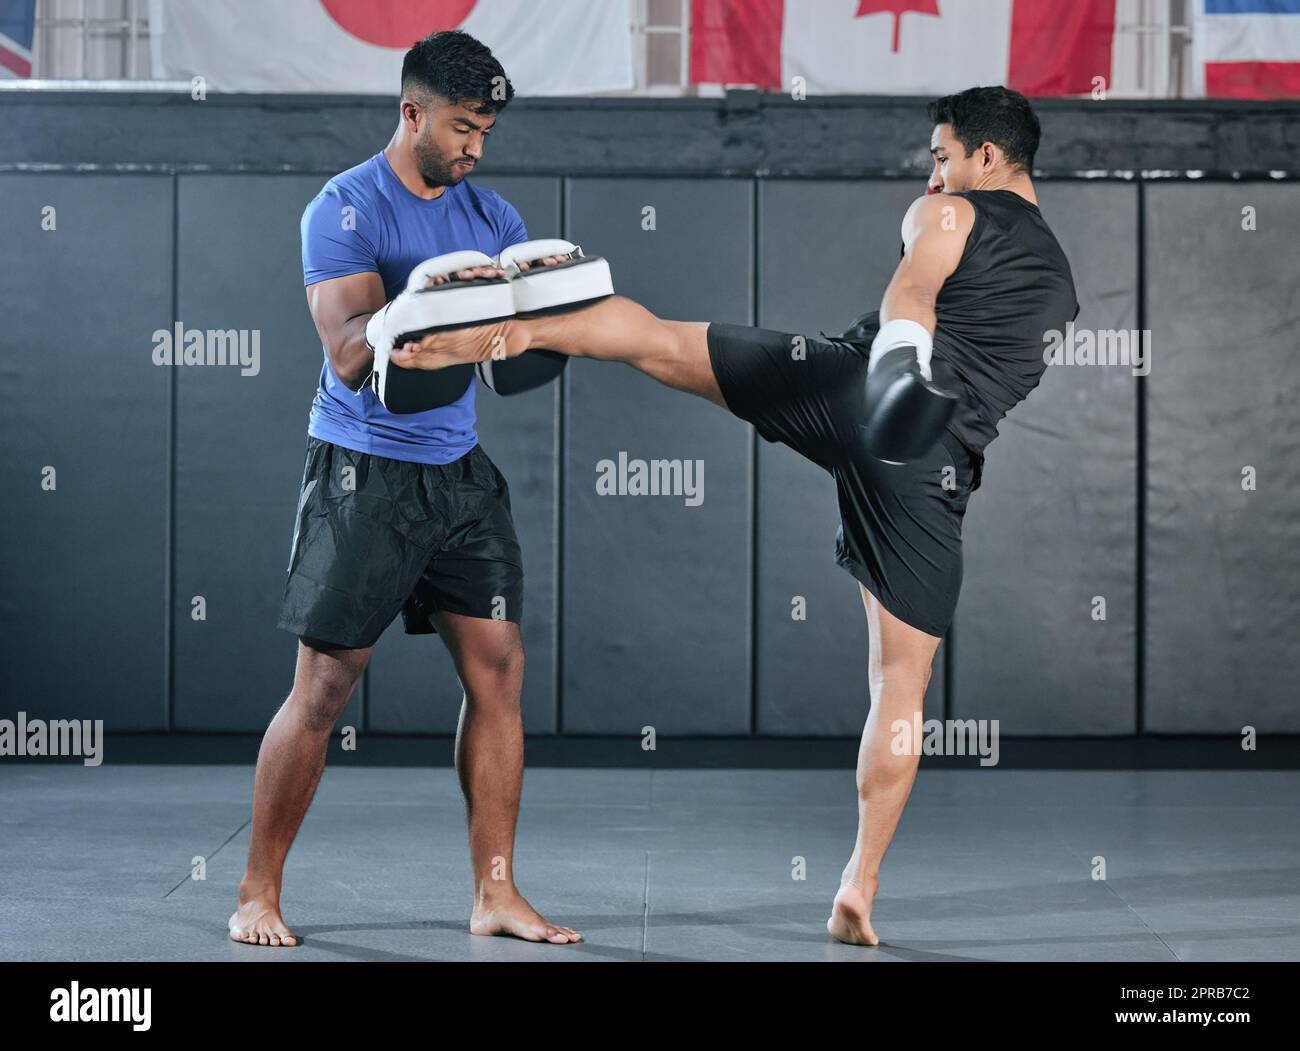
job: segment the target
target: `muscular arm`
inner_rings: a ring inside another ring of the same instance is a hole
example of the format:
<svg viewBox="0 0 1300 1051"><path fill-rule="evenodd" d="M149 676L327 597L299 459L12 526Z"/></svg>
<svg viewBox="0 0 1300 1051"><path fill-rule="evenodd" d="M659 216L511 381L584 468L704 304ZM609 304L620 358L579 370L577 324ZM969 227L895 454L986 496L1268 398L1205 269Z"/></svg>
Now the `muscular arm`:
<svg viewBox="0 0 1300 1051"><path fill-rule="evenodd" d="M383 284L377 272L366 272L318 282L306 288L309 309L334 374L350 389L357 390L372 369L373 355L366 342L365 329L369 317L386 303Z"/></svg>
<svg viewBox="0 0 1300 1051"><path fill-rule="evenodd" d="M959 264L974 221L974 209L964 198L941 194L919 197L910 207L902 222L903 255L883 297L880 313L881 325L893 320L904 319L916 322L933 334L936 324L935 303L943 284Z"/></svg>

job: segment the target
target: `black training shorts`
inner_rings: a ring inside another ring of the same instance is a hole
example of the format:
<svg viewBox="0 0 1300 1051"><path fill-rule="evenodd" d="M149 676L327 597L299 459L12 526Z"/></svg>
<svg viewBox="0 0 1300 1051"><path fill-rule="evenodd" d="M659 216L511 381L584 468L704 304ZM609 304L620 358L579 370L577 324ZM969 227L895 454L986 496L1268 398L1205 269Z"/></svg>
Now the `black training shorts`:
<svg viewBox="0 0 1300 1051"><path fill-rule="evenodd" d="M514 530L506 481L479 445L451 464L439 465L402 461L356 451L310 436L279 624L300 637L352 648L371 647L400 611L407 635L435 632L430 615L439 610L476 617L520 622L522 610L523 574L521 552Z"/></svg>
<svg viewBox="0 0 1300 1051"><path fill-rule="evenodd" d="M706 330L710 361L723 396L731 412L752 424L765 440L783 443L831 473L836 480L841 523L836 539L835 561L853 575L892 615L928 634L942 637L952 621L962 577L961 524L970 494L978 485L982 459L946 430L929 454L904 466L884 463L867 452L860 425L865 413L865 383L870 347L852 342L816 338L749 327L714 323Z"/></svg>

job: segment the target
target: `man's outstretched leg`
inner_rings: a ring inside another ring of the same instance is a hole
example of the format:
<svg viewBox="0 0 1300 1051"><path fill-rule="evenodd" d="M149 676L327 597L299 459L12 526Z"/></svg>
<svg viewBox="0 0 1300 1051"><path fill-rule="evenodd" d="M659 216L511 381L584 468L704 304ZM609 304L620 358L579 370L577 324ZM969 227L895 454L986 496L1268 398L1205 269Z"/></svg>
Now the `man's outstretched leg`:
<svg viewBox="0 0 1300 1051"><path fill-rule="evenodd" d="M871 704L860 745L857 770L859 825L854 851L843 872L826 930L838 941L875 946L879 940L870 922L872 903L877 889L881 862L896 829L917 772L919 754L897 755L891 747L895 721L904 720L909 727L922 710L923 701L939 639L904 623L886 610L866 589L862 588L870 635L869 674Z"/></svg>
<svg viewBox="0 0 1300 1051"><path fill-rule="evenodd" d="M797 334L714 322L685 322L661 319L636 302L619 295L569 313L521 318L432 333L391 352L391 360L401 367L432 369L515 357L533 349L544 349L571 356L626 363L669 387L702 397L757 427L763 437L783 443L822 467L829 467L845 434L858 445L858 426L866 414L864 387L868 364L867 355L843 342L832 342Z"/></svg>
<svg viewBox="0 0 1300 1051"><path fill-rule="evenodd" d="M432 368L512 357L536 347L578 357L625 362L670 387L706 398L727 409L710 362L707 339L708 323L662 320L635 301L617 295L571 313L529 318L513 318L502 322L436 333L392 353L391 360L402 367Z"/></svg>
<svg viewBox="0 0 1300 1051"><path fill-rule="evenodd" d="M550 348L554 343L570 354L600 360L620 361L629 364L669 387L706 398L723 408L727 408L710 362L707 339L708 322L686 322L661 319L633 300L615 296L576 313L516 320L528 332L531 347Z"/></svg>

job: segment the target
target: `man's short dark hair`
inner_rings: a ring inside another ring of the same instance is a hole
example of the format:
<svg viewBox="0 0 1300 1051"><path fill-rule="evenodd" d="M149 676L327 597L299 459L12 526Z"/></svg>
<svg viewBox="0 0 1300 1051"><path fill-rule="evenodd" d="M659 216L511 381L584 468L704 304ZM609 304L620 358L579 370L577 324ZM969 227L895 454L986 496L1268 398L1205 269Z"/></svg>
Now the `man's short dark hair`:
<svg viewBox="0 0 1300 1051"><path fill-rule="evenodd" d="M1030 171L1041 137L1040 123L1028 100L1021 93L999 86L969 88L959 93L938 98L928 105L927 111L932 124L951 124L954 136L963 146L968 157L984 142L991 142L1000 147L1009 163L1025 171Z"/></svg>
<svg viewBox="0 0 1300 1051"><path fill-rule="evenodd" d="M435 95L454 103L467 102L475 113L488 114L502 110L513 97L514 90L502 67L487 46L463 31L453 30L433 33L415 43L405 55L402 67L401 86L403 97L425 104Z"/></svg>

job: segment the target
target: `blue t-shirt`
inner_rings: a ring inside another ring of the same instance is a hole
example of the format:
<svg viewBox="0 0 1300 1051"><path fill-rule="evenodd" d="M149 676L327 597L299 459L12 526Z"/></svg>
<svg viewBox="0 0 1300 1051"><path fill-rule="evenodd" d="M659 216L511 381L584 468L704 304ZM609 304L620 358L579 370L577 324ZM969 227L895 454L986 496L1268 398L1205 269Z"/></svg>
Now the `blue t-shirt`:
<svg viewBox="0 0 1300 1051"><path fill-rule="evenodd" d="M446 188L438 198L428 200L415 196L400 182L382 151L365 162L330 179L305 210L300 224L305 285L367 271L380 274L388 301L404 289L410 271L424 259L455 251L476 249L494 257L508 246L528 239L525 226L516 209L494 192L472 186L467 179ZM424 413L394 414L385 409L369 386L356 393L339 381L322 346L325 360L309 419L308 434L354 450L395 459L435 464L452 463L477 444L474 383L458 401Z"/></svg>

